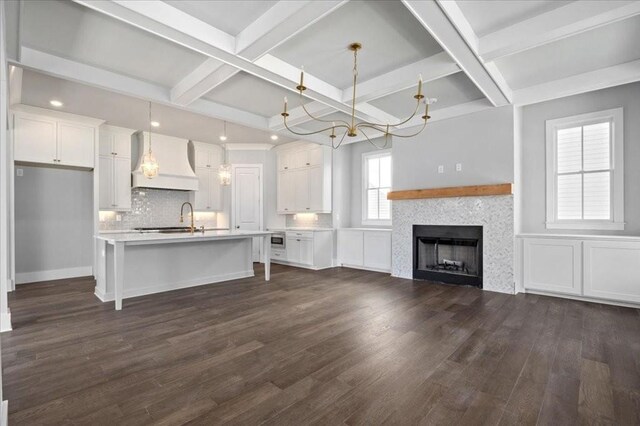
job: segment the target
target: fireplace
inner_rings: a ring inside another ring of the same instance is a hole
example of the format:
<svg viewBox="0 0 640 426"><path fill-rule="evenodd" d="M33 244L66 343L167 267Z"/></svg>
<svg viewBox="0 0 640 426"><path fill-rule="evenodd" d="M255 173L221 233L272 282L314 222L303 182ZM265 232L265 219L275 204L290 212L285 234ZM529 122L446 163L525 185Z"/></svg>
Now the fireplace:
<svg viewBox="0 0 640 426"><path fill-rule="evenodd" d="M482 289L482 226L451 226L413 225L413 278L455 284L476 286Z"/></svg>

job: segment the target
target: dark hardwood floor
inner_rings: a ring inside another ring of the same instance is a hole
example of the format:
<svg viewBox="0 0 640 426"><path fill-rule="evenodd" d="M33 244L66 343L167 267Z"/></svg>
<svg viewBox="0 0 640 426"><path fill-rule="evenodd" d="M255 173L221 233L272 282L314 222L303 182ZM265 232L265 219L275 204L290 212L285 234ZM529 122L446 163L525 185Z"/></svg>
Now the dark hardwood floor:
<svg viewBox="0 0 640 426"><path fill-rule="evenodd" d="M93 280L77 279L20 286L9 298L15 331L2 334L4 397L9 400L10 424L84 424L88 425L193 424L291 425L378 424L503 424L507 425L640 424L640 316L638 310L529 295L510 296L468 288L396 279L383 274L340 268L317 272L274 265L270 284L263 281L261 270L254 278L125 300L123 312L113 311L113 303L102 304L93 295Z"/></svg>

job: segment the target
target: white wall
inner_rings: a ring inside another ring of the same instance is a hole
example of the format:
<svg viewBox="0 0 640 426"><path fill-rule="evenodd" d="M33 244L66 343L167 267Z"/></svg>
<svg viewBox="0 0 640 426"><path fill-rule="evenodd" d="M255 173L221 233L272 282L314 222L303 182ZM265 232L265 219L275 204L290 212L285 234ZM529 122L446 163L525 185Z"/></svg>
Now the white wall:
<svg viewBox="0 0 640 426"><path fill-rule="evenodd" d="M352 177L352 152L351 145L344 145L336 150L332 150L332 226L335 228L343 228L353 226L351 212L353 208L352 189L351 181Z"/></svg>
<svg viewBox="0 0 640 426"><path fill-rule="evenodd" d="M522 107L522 233L605 234L640 235L640 149L640 82L620 86ZM547 230L545 226L546 217L545 204L546 206L545 120L609 109L624 107L624 121L625 219L627 223L624 231Z"/></svg>
<svg viewBox="0 0 640 426"><path fill-rule="evenodd" d="M424 131L416 137L404 139L394 138L392 151L393 161L393 190L401 190L504 183L512 183L514 179L514 107L504 106L445 120L429 123ZM462 172L455 172L456 163L462 163ZM444 173L438 174L438 165L444 165Z"/></svg>
<svg viewBox="0 0 640 426"><path fill-rule="evenodd" d="M92 172L86 171L20 166L16 166L16 170L21 169L25 175L15 178L16 248L16 272L17 276L42 272L73 268L91 268L93 259L93 181Z"/></svg>

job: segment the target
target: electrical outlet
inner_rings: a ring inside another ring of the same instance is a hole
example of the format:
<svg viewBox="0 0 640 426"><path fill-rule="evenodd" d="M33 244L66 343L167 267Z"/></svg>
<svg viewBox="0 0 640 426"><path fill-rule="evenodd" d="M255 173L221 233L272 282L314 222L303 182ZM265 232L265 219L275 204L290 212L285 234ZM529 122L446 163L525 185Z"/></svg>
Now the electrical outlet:
<svg viewBox="0 0 640 426"><path fill-rule="evenodd" d="M462 172L462 165L461 163L457 163L456 166L456 171L460 172L461 170Z"/></svg>
<svg viewBox="0 0 640 426"><path fill-rule="evenodd" d="M16 170L16 174L18 177L22 177L24 173L23 169L19 168L17 169Z"/></svg>
<svg viewBox="0 0 640 426"><path fill-rule="evenodd" d="M444 167L443 165L439 165L438 168L438 173L440 174L444 173Z"/></svg>
<svg viewBox="0 0 640 426"><path fill-rule="evenodd" d="M118 222L122 221L122 215L118 214L116 216L116 221Z"/></svg>

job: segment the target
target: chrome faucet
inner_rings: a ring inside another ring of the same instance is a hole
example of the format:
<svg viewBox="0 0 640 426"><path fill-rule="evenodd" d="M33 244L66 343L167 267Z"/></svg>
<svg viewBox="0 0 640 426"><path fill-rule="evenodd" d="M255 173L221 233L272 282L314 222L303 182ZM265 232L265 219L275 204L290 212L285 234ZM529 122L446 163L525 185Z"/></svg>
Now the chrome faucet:
<svg viewBox="0 0 640 426"><path fill-rule="evenodd" d="M194 216L193 207L191 203L189 202L184 202L181 207L180 219L180 223L184 223L183 212L184 206L187 205L190 207L191 213L191 217L190 234L194 234L195 227L194 222Z"/></svg>

